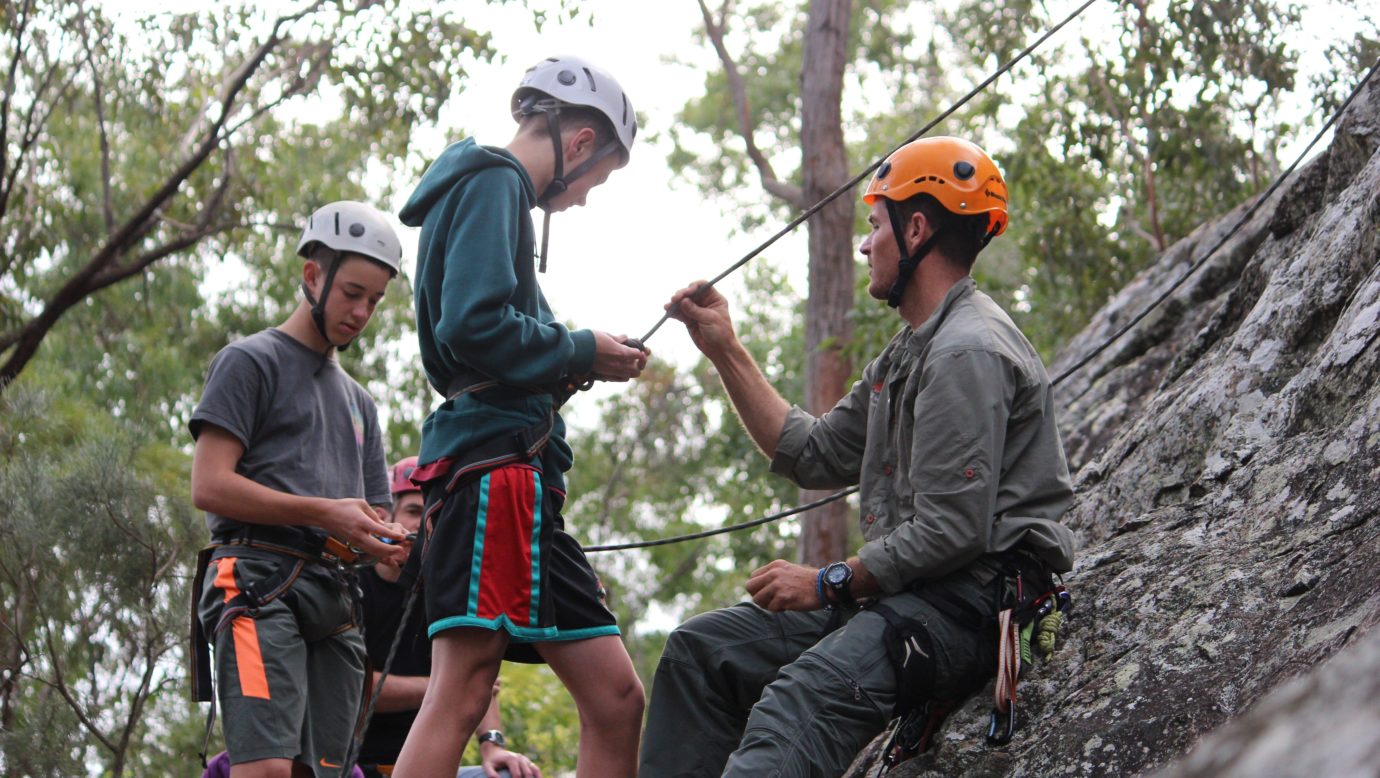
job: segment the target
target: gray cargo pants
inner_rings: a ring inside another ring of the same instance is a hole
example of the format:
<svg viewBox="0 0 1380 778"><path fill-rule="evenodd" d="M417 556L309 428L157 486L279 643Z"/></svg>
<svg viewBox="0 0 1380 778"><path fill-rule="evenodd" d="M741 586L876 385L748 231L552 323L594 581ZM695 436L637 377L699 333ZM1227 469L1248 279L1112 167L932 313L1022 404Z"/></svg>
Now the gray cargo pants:
<svg viewBox="0 0 1380 778"><path fill-rule="evenodd" d="M654 678L641 754L640 778L727 776L839 776L858 753L892 718L898 684L883 638L888 623L878 614L863 610L832 631L831 614L822 611L773 613L747 602L692 618L670 634ZM995 673L995 637L942 614L914 593L901 593L882 600L900 616L924 624L933 640L934 698L969 694L976 682ZM961 573L927 590L927 596L939 595L964 601L978 613L996 613L996 589Z"/></svg>

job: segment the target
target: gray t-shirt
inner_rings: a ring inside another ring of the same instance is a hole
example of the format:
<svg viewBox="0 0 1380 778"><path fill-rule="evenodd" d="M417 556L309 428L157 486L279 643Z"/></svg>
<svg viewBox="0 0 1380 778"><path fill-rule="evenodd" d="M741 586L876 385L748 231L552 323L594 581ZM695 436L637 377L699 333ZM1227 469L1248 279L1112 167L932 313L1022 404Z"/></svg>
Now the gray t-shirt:
<svg viewBox="0 0 1380 778"><path fill-rule="evenodd" d="M224 428L246 446L235 472L267 487L300 496L332 498L363 498L373 505L391 505L386 464L375 406L367 392L343 370L333 357L322 364L322 356L279 329L268 329L229 344L216 355L209 368L204 392L188 426L195 439L205 423ZM207 522L213 537L222 537L251 522L207 512ZM295 529L318 536L321 530L304 526Z"/></svg>

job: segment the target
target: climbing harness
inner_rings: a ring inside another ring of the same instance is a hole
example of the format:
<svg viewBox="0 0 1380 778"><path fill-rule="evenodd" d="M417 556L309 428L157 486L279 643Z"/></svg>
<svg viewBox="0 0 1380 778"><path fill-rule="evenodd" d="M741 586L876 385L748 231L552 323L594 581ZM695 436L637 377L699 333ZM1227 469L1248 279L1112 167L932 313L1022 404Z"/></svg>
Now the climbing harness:
<svg viewBox="0 0 1380 778"><path fill-rule="evenodd" d="M299 577L307 564L318 564L335 570L348 570L378 561L349 544L327 535L304 539L301 535L275 527L254 525L241 528L205 546L198 553L191 591L190 626L191 649L188 654L189 674L193 681L193 701L210 703L204 740L199 755L204 769L217 711L210 647L213 639L242 616L252 617L259 609L284 595ZM272 552L279 560L274 572L261 580L240 582L238 593L224 604L216 624L208 635L199 617L199 602L209 568L219 549L245 548Z"/></svg>

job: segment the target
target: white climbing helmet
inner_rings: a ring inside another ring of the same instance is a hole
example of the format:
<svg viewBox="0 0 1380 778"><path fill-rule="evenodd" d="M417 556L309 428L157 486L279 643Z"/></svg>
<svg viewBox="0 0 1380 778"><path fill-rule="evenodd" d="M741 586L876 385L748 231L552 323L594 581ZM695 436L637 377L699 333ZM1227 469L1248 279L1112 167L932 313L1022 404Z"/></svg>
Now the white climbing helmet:
<svg viewBox="0 0 1380 778"><path fill-rule="evenodd" d="M635 113L623 89L612 76L583 58L571 56L548 57L526 71L511 100L511 109L514 119L519 121L526 116L564 106L578 106L594 109L606 117L614 129L618 140L623 164L627 163L638 127Z"/></svg>
<svg viewBox="0 0 1380 778"><path fill-rule="evenodd" d="M316 245L321 244L341 254L347 253L360 255L386 267L394 277L399 273L403 247L392 226L378 210L367 204L355 201L342 200L320 207L309 218L297 248L298 255L309 258Z"/></svg>

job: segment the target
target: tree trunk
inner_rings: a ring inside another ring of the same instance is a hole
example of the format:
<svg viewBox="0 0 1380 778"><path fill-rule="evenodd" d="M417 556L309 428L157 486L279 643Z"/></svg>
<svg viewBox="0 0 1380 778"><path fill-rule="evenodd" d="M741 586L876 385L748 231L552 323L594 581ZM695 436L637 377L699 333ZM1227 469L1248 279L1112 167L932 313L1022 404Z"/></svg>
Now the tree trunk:
<svg viewBox="0 0 1380 778"><path fill-rule="evenodd" d="M853 199L844 195L816 214L808 223L809 285L806 312L806 409L815 415L825 412L842 397L852 368L839 349L851 336L851 324L847 316L852 307L854 272L852 255ZM852 0L812 0L809 5L801 78L802 106L802 165L805 200L813 205L848 180L848 168L841 118L841 95ZM847 557L848 504L842 500L804 514L799 555L803 564L820 565ZM802 502L824 497L826 492L802 490Z"/></svg>

